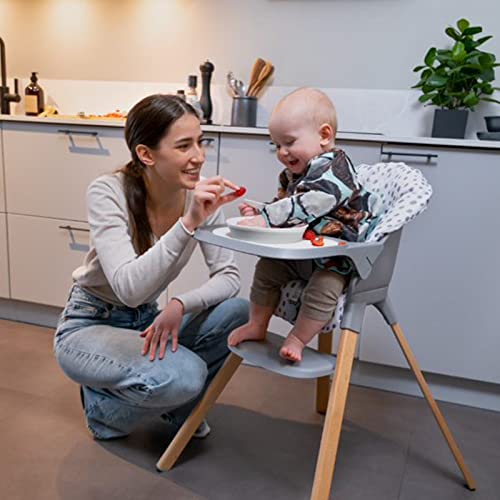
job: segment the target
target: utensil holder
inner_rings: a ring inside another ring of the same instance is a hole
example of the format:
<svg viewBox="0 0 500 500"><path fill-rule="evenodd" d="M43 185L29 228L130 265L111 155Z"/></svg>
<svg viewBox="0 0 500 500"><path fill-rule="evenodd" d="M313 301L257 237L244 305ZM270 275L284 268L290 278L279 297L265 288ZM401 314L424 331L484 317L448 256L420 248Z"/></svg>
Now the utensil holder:
<svg viewBox="0 0 500 500"><path fill-rule="evenodd" d="M257 98L249 96L235 96L232 103L231 122L231 126L250 127L256 127L257 107Z"/></svg>

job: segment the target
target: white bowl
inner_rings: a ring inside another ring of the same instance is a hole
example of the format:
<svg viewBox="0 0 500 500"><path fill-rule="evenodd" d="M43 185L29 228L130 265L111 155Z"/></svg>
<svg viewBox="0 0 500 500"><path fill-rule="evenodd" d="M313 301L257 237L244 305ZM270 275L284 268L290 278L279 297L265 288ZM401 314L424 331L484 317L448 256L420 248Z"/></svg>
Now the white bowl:
<svg viewBox="0 0 500 500"><path fill-rule="evenodd" d="M244 226L238 225L238 222L249 217L235 217L227 219L227 226L229 227L231 236L238 239L262 243L289 243L301 241L306 227L306 225L297 226L288 228L275 228L248 226Z"/></svg>

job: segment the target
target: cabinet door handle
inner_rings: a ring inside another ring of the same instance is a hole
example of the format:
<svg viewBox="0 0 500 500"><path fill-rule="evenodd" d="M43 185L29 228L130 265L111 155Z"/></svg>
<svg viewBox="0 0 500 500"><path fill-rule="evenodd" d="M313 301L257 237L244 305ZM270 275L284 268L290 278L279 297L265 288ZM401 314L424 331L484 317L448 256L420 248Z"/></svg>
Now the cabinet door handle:
<svg viewBox="0 0 500 500"><path fill-rule="evenodd" d="M418 158L426 158L427 162L431 162L431 158L438 158L438 154L432 153L419 153L413 152L409 153L405 152L390 151L384 150L383 144L381 147L381 155L387 155L389 162L393 156L415 157Z"/></svg>
<svg viewBox="0 0 500 500"><path fill-rule="evenodd" d="M87 135L97 137L99 132L95 131L88 131L78 130L62 129L58 129L58 133L61 133L67 135Z"/></svg>
<svg viewBox="0 0 500 500"><path fill-rule="evenodd" d="M69 225L64 225L66 226L57 226L61 229L67 230L71 232L71 231L90 232L90 229L74 227Z"/></svg>
<svg viewBox="0 0 500 500"><path fill-rule="evenodd" d="M215 142L215 140L214 138L206 137L207 138L203 138L202 141L203 145L207 146L210 145Z"/></svg>

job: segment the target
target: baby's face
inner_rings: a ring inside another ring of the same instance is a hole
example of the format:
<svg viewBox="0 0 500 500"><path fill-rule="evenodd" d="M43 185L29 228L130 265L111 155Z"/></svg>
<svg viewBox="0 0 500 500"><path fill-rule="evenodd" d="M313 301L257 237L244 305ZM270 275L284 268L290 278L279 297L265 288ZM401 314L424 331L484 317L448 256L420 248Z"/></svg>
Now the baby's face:
<svg viewBox="0 0 500 500"><path fill-rule="evenodd" d="M315 127L311 120L295 117L293 113L287 116L286 113L279 112L272 115L270 120L269 127L271 137L277 148L277 157L282 164L294 174L302 174L306 168L310 160L323 152L319 127Z"/></svg>

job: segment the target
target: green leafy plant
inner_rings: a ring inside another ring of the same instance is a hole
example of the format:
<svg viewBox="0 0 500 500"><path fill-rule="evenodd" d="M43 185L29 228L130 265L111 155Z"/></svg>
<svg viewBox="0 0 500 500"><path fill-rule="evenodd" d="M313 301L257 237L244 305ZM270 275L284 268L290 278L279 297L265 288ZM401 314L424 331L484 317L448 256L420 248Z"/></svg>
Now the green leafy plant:
<svg viewBox="0 0 500 500"><path fill-rule="evenodd" d="M478 49L483 44L493 37L490 35L475 39L476 35L483 31L482 27L476 26L470 26L468 19L460 19L457 23L458 30L453 27L446 28L445 33L455 42L451 48L443 49L430 48L424 58L424 65L420 65L414 68L414 72L421 72L419 82L411 88L420 88L423 93L418 100L423 103L433 104L444 109L473 109L481 101L488 101L500 104L498 100L491 97L495 90L500 90L497 86L493 88L492 83L495 79L495 67L500 66L496 61L495 55Z"/></svg>

